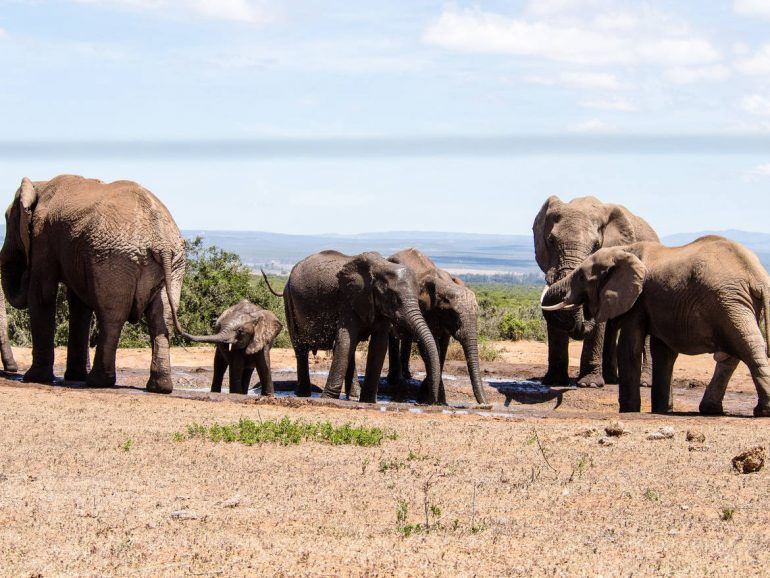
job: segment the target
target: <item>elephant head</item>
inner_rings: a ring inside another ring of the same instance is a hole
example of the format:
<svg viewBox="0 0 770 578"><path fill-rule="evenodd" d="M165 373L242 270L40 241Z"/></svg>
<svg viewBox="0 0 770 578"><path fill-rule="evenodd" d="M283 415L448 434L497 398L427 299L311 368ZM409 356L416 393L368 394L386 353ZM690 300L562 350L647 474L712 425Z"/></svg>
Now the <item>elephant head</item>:
<svg viewBox="0 0 770 578"><path fill-rule="evenodd" d="M647 271L646 267L637 256L621 247L613 247L599 250L584 261L579 267L545 291L542 300L543 311L566 311L583 309L586 317L601 323L622 315L631 309L641 293Z"/></svg>
<svg viewBox="0 0 770 578"><path fill-rule="evenodd" d="M367 252L352 258L337 274L341 292L349 301L355 314L367 325L373 325L378 318L387 320L397 328L415 337L427 354L426 369L430 386L430 399L425 400L429 403L436 403L438 399L440 379L440 364L436 343L419 308L419 288L415 274L410 269L390 262L377 253Z"/></svg>
<svg viewBox="0 0 770 578"><path fill-rule="evenodd" d="M27 307L27 297L29 286L29 265L32 246L32 232L33 216L38 200L38 191L35 184L25 177L16 193L13 201L6 211L6 233L4 243L0 255L0 270L2 274L2 287L9 302L16 308L23 309Z"/></svg>
<svg viewBox="0 0 770 578"><path fill-rule="evenodd" d="M263 309L244 299L223 312L214 324L215 333L211 335L195 335L183 334L188 339L195 342L215 343L226 359L231 360L233 356L241 356L252 355L271 345L283 328L277 317L271 311Z"/></svg>
<svg viewBox="0 0 770 578"><path fill-rule="evenodd" d="M606 204L593 197L578 198L566 203L554 195L545 201L534 222L533 227L536 261L545 275L546 284L550 286L566 276L588 257L601 248L628 244L636 241L633 225L626 209L618 205ZM563 311L543 313L548 323L569 333L574 338L584 338L593 328L593 323L584 318L580 309L569 312Z"/></svg>
<svg viewBox="0 0 770 578"><path fill-rule="evenodd" d="M432 272L423 276L420 281L421 292L420 297L420 304L424 311L431 311L432 315L436 317L440 326L447 329L453 338L459 342L463 349L473 390L477 403L484 404L486 400L479 365L477 317L478 317L478 306L475 294L458 279L450 276L445 277Z"/></svg>

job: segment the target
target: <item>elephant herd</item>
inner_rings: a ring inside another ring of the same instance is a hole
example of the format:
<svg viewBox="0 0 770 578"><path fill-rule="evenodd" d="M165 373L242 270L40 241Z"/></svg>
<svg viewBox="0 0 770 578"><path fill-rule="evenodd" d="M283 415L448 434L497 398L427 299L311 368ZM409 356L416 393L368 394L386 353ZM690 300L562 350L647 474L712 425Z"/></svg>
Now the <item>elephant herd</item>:
<svg viewBox="0 0 770 578"><path fill-rule="evenodd" d="M739 244L717 236L703 237L683 247L664 247L649 224L620 205L605 204L590 196L566 202L551 196L537 214L533 227L536 260L547 280L541 299L548 334L548 367L543 384L568 385L568 339L584 340L577 385L591 388L618 382L620 411L640 412L640 386L651 384L653 412L672 411L671 375L678 354L714 353L716 369L699 408L703 414L720 414L727 384L739 361L748 365L759 396L754 416L770 416L770 374L767 333L770 322L770 278L755 255ZM145 318L153 345L148 390L159 393L172 392L168 338L173 330L190 341L216 343L212 391L219 391L228 368L231 393L246 394L255 369L265 395L273 395L269 351L283 327L274 314L244 300L222 312L211 335L190 335L182 329L177 314L185 268L184 241L169 211L152 193L130 180L110 183L64 174L49 181L23 179L6 214L6 234L0 257L3 291L11 306L29 310L33 346L32 364L24 375L24 381L53 382L56 297L60 282L67 288L69 327L65 380L84 382L90 387L112 387L116 382L115 355L123 324ZM416 341L427 372L418 397L423 404L447 403L442 374L450 339L457 339L463 349L476 402L486 403L479 362L476 298L471 290L414 248L385 257L371 251L352 256L329 250L311 255L295 265L281 294L285 308L287 327L297 360L297 396L311 395L308 353L322 349L334 352L323 396L339 399L344 384L347 397L375 403L385 356L389 355L388 382L398 387L408 377L412 345ZM0 299L0 353L5 371L17 371L7 334L5 303ZM355 362L357 344L369 340L364 378L360 391ZM89 358L89 333L93 315L99 329L92 367Z"/></svg>

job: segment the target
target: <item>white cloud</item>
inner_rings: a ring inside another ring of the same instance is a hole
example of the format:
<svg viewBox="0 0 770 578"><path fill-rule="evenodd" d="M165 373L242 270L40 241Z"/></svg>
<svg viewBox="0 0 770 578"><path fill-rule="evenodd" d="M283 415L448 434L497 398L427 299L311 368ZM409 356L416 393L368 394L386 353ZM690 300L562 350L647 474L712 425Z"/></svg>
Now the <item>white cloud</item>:
<svg viewBox="0 0 770 578"><path fill-rule="evenodd" d="M571 12L598 4L598 0L531 0L527 6L527 12L537 16L551 16L567 12Z"/></svg>
<svg viewBox="0 0 770 578"><path fill-rule="evenodd" d="M110 6L132 10L161 12L165 14L186 13L201 17L249 23L262 23L270 19L268 12L262 0L71 0L76 3Z"/></svg>
<svg viewBox="0 0 770 578"><path fill-rule="evenodd" d="M758 94L754 94L742 98L740 102L741 108L745 111L751 114L761 116L770 116L770 98Z"/></svg>
<svg viewBox="0 0 770 578"><path fill-rule="evenodd" d="M724 80L730 76L730 69L723 65L711 65L713 66L695 67L676 67L665 70L665 77L671 82L675 84L690 84L700 82L714 82Z"/></svg>
<svg viewBox="0 0 770 578"><path fill-rule="evenodd" d="M614 75L607 73L579 72L563 72L554 77L534 76L525 77L525 80L530 83L551 86L559 85L574 88L598 89L603 90L619 90L623 87L620 82Z"/></svg>
<svg viewBox="0 0 770 578"><path fill-rule="evenodd" d="M735 65L736 69L745 74L752 75L770 75L770 44L765 44L754 54L746 58L737 61Z"/></svg>
<svg viewBox="0 0 770 578"><path fill-rule="evenodd" d="M623 112L633 112L637 110L637 107L631 102L623 98L609 98L611 99L592 100L580 102L580 107L599 110Z"/></svg>
<svg viewBox="0 0 770 578"><path fill-rule="evenodd" d="M604 133L612 131L612 127L603 121L595 118L579 122L568 126L568 130L572 132L589 133Z"/></svg>
<svg viewBox="0 0 770 578"><path fill-rule="evenodd" d="M449 8L444 10L437 20L426 28L423 37L424 42L439 47L460 52L539 57L556 61L590 65L615 64L647 64L673 66L700 65L714 63L721 59L719 52L706 40L693 35L680 27L668 28L659 25L659 19L655 19L655 26L638 26L632 31L611 31L599 28L592 22L573 23L551 22L547 20L532 21L483 11L477 8L460 10Z"/></svg>
<svg viewBox="0 0 770 578"><path fill-rule="evenodd" d="M747 16L756 16L770 18L770 1L766 0L733 0L733 8L736 13Z"/></svg>
<svg viewBox="0 0 770 578"><path fill-rule="evenodd" d="M761 179L765 179L770 177L770 163L764 163L766 164L761 164L746 172L743 176L743 180L747 182L755 182Z"/></svg>

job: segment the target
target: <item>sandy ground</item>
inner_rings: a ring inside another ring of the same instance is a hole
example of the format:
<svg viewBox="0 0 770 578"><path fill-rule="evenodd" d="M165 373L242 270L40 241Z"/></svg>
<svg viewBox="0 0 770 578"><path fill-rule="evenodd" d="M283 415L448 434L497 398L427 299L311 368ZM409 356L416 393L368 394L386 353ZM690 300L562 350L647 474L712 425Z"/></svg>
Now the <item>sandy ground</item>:
<svg viewBox="0 0 770 578"><path fill-rule="evenodd" d="M105 575L137 576L330 575L577 575L608 576L768 574L770 558L769 470L742 476L731 471L731 457L752 446L769 444L770 421L747 418L757 398L745 366L736 371L725 405L731 416L705 419L693 413L715 363L708 357L681 358L676 370L675 415L617 415L616 389L541 388L524 380L544 372L545 345L532 343L505 343L499 360L484 364L492 408L469 410L456 407L473 399L462 362L449 362L447 384L451 407L434 412L408 404L381 403L371 407L344 401L333 405L288 397L265 403L256 396L207 395L212 349L173 350L177 389L171 397L144 393L150 352L124 349L119 355L119 388L104 390L26 384L0 378L0 574L10 576ZM231 423L243 417L263 419L286 417L376 426L398 435L373 448L319 444L245 446L177 437L192 423ZM273 370L279 387L292 386L294 361L289 351L273 351ZM398 504L407 504L406 523L425 523L427 511L430 529L405 536L397 521ZM620 417L627 433L604 444L604 427ZM316 385L322 386L329 358L319 355L312 365ZM665 426L673 428L673 439L649 440L647 436ZM686 442L688 429L705 434L705 443ZM22 368L29 362L29 351L15 350Z"/></svg>

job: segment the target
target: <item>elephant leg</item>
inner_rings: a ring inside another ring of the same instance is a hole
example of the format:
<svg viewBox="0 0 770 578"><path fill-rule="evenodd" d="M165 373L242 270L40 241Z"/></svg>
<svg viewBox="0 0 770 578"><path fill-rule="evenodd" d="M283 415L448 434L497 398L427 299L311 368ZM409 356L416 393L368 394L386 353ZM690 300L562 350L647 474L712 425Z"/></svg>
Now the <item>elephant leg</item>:
<svg viewBox="0 0 770 578"><path fill-rule="evenodd" d="M356 347L351 347L350 355L345 379L345 385L346 395L348 399L357 399L360 397L361 389L358 379L355 355L356 351Z"/></svg>
<svg viewBox="0 0 770 578"><path fill-rule="evenodd" d="M605 383L603 375L602 367L604 343L604 339L607 323L598 323L594 328L585 338L581 355L580 370L577 383L578 387L603 387Z"/></svg>
<svg viewBox="0 0 770 578"><path fill-rule="evenodd" d="M55 315L56 311L56 296L58 288L58 283L45 283L40 280L33 279L29 284L34 288L30 293L28 302L33 344L32 353L32 365L23 377L24 381L44 383L54 382L53 366L54 362L54 346L56 323Z"/></svg>
<svg viewBox="0 0 770 578"><path fill-rule="evenodd" d="M89 360L89 337L92 314L92 310L69 289L67 295L69 310L69 327L66 369L64 379L71 382L83 382L87 379Z"/></svg>
<svg viewBox="0 0 770 578"><path fill-rule="evenodd" d="M653 379L653 372L652 365L653 367L651 347L651 336L647 335L645 342L645 346L643 351L643 355L641 375L641 384L643 387L647 387L651 386Z"/></svg>
<svg viewBox="0 0 770 578"><path fill-rule="evenodd" d="M312 389L312 384L310 380L308 358L309 350L303 347L294 346L297 369L297 377L298 379L295 394L299 397L310 397Z"/></svg>
<svg viewBox="0 0 770 578"><path fill-rule="evenodd" d="M396 337L390 334L388 342L388 356L389 364L387 377L387 381L389 385L399 386L403 380L400 352L400 340Z"/></svg>
<svg viewBox="0 0 770 578"><path fill-rule="evenodd" d="M4 296L0 290L0 356L2 360L3 367L6 372L14 373L18 371L18 366L14 358L8 334L8 326L6 304Z"/></svg>
<svg viewBox="0 0 770 578"><path fill-rule="evenodd" d="M661 340L653 336L649 336L649 340L645 340L645 348L650 346L652 359L652 390L651 394L652 408L652 413L668 413L673 411L673 399L671 383L674 366L678 353L671 349Z"/></svg>
<svg viewBox="0 0 770 578"><path fill-rule="evenodd" d="M242 373L241 382L242 394L248 394L252 377L256 367L252 367L247 364L244 368Z"/></svg>
<svg viewBox="0 0 770 578"><path fill-rule="evenodd" d="M753 311L747 309L733 315L733 327L729 333L733 336L731 348L744 363L748 366L758 394L758 403L753 412L755 417L770 417L770 368L767 355L767 346L763 335Z"/></svg>
<svg viewBox="0 0 770 578"><path fill-rule="evenodd" d="M641 408L640 391L640 384L642 353L644 346L645 330L632 319L624 323L620 333L618 348L619 380L619 400L620 412L639 412Z"/></svg>
<svg viewBox="0 0 770 578"><path fill-rule="evenodd" d="M379 383L381 373L387 351L388 341L388 331L387 329L374 332L370 338L364 382L359 399L359 401L367 403L375 403L377 399L377 394Z"/></svg>
<svg viewBox="0 0 770 578"><path fill-rule="evenodd" d="M439 351L440 361L440 381L438 403L444 405L446 404L446 396L443 378L443 371L449 345L450 341L450 335L442 335L436 339Z"/></svg>
<svg viewBox="0 0 770 578"><path fill-rule="evenodd" d="M403 380L408 380L412 379L412 375L410 369L411 354L413 341L410 336L401 340L400 347L401 373Z"/></svg>
<svg viewBox="0 0 770 578"><path fill-rule="evenodd" d="M211 391L212 392L220 393L224 376L228 366L227 349L227 345L221 344L217 344L214 357L213 372Z"/></svg>
<svg viewBox="0 0 770 578"><path fill-rule="evenodd" d="M605 384L618 384L617 353L617 345L619 328L617 322L609 321L606 326L605 331L603 347L602 364L602 371Z"/></svg>
<svg viewBox="0 0 770 578"><path fill-rule="evenodd" d="M166 322L165 307L161 291L155 295L147 308L145 315L152 345L152 357L150 369L150 376L145 387L148 391L156 393L171 393L173 389L173 382L171 376L169 330ZM113 350L111 359L113 364L112 371L113 379L112 384L114 384L114 364L115 354ZM113 342L116 347L120 333L122 323L118 326L117 337ZM97 357L99 354L99 348L97 344Z"/></svg>
<svg viewBox="0 0 770 578"><path fill-rule="evenodd" d="M244 350L231 350L230 354L229 373L229 393L234 394L241 394L248 393L242 381L244 374L245 361Z"/></svg>
<svg viewBox="0 0 770 578"><path fill-rule="evenodd" d="M116 370L115 366L116 352L122 328L124 322L107 321L97 318L98 326L98 336L94 364L86 379L87 387L113 387L116 382ZM151 367L151 375L147 385L148 391L156 391L150 387L153 376L152 366L156 359L155 349L161 345L153 338L153 363ZM166 338L166 353L168 356L168 347ZM156 392L163 392L161 389Z"/></svg>
<svg viewBox="0 0 770 578"><path fill-rule="evenodd" d="M344 324L341 324L337 332L333 352L333 357L326 385L322 395L327 398L339 399L341 393L348 367L351 350L354 350L357 343L357 332L351 329Z"/></svg>
<svg viewBox="0 0 770 578"><path fill-rule="evenodd" d="M704 415L723 415L723 399L728 384L739 362L738 358L730 356L727 359L717 362L712 378L704 393L703 397L699 405L699 412Z"/></svg>
<svg viewBox="0 0 770 578"><path fill-rule="evenodd" d="M256 368L259 378L261 386L261 395L271 397L275 395L275 391L271 373L270 352L270 346L265 346L262 350L256 354Z"/></svg>
<svg viewBox="0 0 770 578"><path fill-rule="evenodd" d="M567 333L547 325L548 351L548 368L544 377L540 380L543 385L569 385L569 376L568 372L569 362L569 337Z"/></svg>

